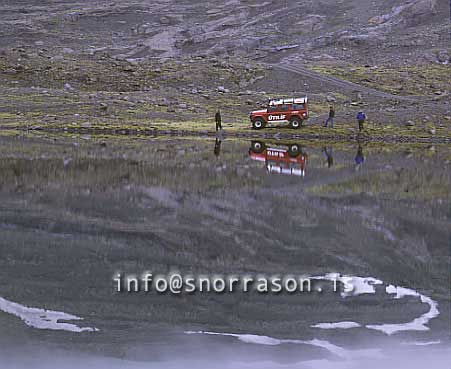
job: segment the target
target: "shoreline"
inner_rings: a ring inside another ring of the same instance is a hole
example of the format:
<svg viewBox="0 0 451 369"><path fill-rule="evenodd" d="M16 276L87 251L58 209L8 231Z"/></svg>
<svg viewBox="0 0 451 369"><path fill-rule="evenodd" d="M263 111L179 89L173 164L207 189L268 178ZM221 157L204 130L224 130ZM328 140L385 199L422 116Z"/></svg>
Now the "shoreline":
<svg viewBox="0 0 451 369"><path fill-rule="evenodd" d="M28 128L21 126L8 126L4 127L0 126L0 130L7 131L33 132L64 133L86 135L134 136L171 136L209 138L219 138L222 140L228 138L268 139L285 140L327 141L334 142L363 142L386 143L410 143L433 144L444 144L451 143L451 137L442 136L428 137L407 136L394 134L378 135L371 136L367 133L359 134L345 134L341 133L335 134L309 133L293 133L283 132L284 129L275 131L253 131L249 129L248 131L229 131L225 130L220 133L214 131L202 130L176 129L161 129L155 128L151 129L129 128L114 128L100 127L96 128L72 127L34 127Z"/></svg>

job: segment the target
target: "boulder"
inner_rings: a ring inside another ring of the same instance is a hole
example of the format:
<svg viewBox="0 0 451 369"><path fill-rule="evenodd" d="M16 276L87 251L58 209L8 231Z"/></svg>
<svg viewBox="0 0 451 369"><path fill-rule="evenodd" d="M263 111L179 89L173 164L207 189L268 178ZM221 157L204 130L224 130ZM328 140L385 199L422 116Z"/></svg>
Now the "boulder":
<svg viewBox="0 0 451 369"><path fill-rule="evenodd" d="M64 89L70 91L74 91L75 89L70 85L72 84L66 83L64 85Z"/></svg>
<svg viewBox="0 0 451 369"><path fill-rule="evenodd" d="M369 19L368 23L374 25L380 25L388 21L389 17L386 15L378 15L380 16L375 16Z"/></svg>
<svg viewBox="0 0 451 369"><path fill-rule="evenodd" d="M334 96L330 95L329 94L326 98L326 101L329 102L336 102L336 98Z"/></svg>
<svg viewBox="0 0 451 369"><path fill-rule="evenodd" d="M163 25L169 25L171 23L171 19L167 16L161 16L159 20L159 22Z"/></svg>
<svg viewBox="0 0 451 369"><path fill-rule="evenodd" d="M218 86L217 90L218 90L218 92L224 93L228 93L231 91L223 86Z"/></svg>
<svg viewBox="0 0 451 369"><path fill-rule="evenodd" d="M437 53L437 61L443 64L445 64L449 63L451 59L450 54L447 50L442 50Z"/></svg>

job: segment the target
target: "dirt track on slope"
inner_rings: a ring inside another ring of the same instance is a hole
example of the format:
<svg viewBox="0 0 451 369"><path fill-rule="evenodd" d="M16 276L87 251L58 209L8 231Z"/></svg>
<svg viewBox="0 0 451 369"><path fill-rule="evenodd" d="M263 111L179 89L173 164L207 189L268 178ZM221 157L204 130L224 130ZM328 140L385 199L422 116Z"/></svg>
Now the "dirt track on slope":
<svg viewBox="0 0 451 369"><path fill-rule="evenodd" d="M417 102L420 98L423 104L427 101L420 97L416 97L404 96L395 95L371 88L360 85L349 81L343 80L339 78L322 74L297 65L287 64L273 64L272 66L275 68L279 68L285 70L330 84L340 88L349 89L377 97L381 98L401 101L413 103Z"/></svg>

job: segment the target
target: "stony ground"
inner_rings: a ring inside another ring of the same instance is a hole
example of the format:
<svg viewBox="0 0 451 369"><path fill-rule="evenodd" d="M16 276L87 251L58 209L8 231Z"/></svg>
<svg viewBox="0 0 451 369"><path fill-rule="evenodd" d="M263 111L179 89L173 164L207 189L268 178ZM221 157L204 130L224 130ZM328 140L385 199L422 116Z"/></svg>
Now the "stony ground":
<svg viewBox="0 0 451 369"><path fill-rule="evenodd" d="M364 109L369 118L367 135L382 137L417 137L440 141L451 136L449 40L446 1L417 0L407 3L350 1L317 4L309 1L276 3L271 0L258 5L248 1L210 2L149 2L142 0L125 4L96 1L89 4L59 1L49 2L5 3L1 16L0 59L0 127L93 132L101 129L113 132L138 133L159 131L192 133L212 131L214 111L221 108L228 132L249 132L248 111L262 107L270 97L308 94L310 100L311 120L300 134L344 138L355 138L355 113ZM337 128L333 133L319 128L331 103L337 108Z"/></svg>

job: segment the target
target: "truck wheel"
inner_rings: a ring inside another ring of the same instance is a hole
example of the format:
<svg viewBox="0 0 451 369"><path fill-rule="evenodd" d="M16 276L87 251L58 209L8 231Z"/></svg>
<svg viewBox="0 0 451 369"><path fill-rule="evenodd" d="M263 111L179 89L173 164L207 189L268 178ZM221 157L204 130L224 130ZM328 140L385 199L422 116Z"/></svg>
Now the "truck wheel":
<svg viewBox="0 0 451 369"><path fill-rule="evenodd" d="M295 144L293 144L289 146L288 152L291 157L297 157L300 153L300 149L299 145Z"/></svg>
<svg viewBox="0 0 451 369"><path fill-rule="evenodd" d="M253 128L257 130L263 129L265 126L265 121L261 118L256 118L252 123Z"/></svg>
<svg viewBox="0 0 451 369"><path fill-rule="evenodd" d="M265 144L259 141L252 141L251 144L251 149L253 152L258 154L263 152L266 149Z"/></svg>
<svg viewBox="0 0 451 369"><path fill-rule="evenodd" d="M301 119L297 117L293 117L290 121L290 127L294 129L296 129L300 128L302 124L302 120Z"/></svg>

